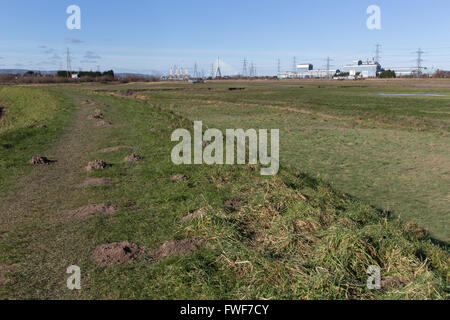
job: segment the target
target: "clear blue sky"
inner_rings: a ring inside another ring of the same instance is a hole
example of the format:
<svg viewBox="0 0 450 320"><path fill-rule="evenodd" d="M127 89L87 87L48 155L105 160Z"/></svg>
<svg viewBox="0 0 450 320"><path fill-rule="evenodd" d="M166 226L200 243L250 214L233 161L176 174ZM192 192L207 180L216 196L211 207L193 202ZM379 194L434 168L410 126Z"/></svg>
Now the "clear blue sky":
<svg viewBox="0 0 450 320"><path fill-rule="evenodd" d="M382 66L414 66L415 52L421 46L425 52L424 65L428 67L450 69L450 0L444 0L277 0L166 0L162 1L72 0L0 0L0 68L15 68L53 70L65 65L66 48L71 47L73 69L113 69L120 72L140 72L147 73L153 70L167 72L171 64L191 68L196 63L209 74L211 64L220 55L223 70L227 73L239 73L244 58L255 63L259 74L275 74L277 67L277 59L281 59L281 69L290 70L295 55L297 62L313 63L316 68L324 67L327 55L333 59L332 65L337 68L357 58L364 59L373 57L376 43L382 44ZM80 6L82 15L81 30L67 30L66 25L66 8L72 4ZM381 30L368 30L366 26L366 8L373 3L381 8Z"/></svg>

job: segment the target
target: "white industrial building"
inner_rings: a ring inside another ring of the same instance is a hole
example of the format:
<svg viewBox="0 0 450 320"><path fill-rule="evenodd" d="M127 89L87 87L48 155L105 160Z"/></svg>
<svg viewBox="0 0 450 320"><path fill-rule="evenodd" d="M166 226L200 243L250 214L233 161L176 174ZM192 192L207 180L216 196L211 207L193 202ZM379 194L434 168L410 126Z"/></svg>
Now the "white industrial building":
<svg viewBox="0 0 450 320"><path fill-rule="evenodd" d="M324 78L331 77L336 73L336 69L325 70L327 69L320 69L314 70L312 64L298 64L296 67L296 71L291 71L281 72L278 74L278 78L282 79L309 78Z"/></svg>
<svg viewBox="0 0 450 320"><path fill-rule="evenodd" d="M341 72L345 73L349 73L350 77L373 78L377 76L377 73L381 71L381 66L378 62L374 61L370 61L368 60L364 62L360 60L354 60L352 64L346 65L342 68Z"/></svg>
<svg viewBox="0 0 450 320"><path fill-rule="evenodd" d="M394 71L397 77L408 76L415 76L422 72L424 72L422 71L427 69L423 67L420 73L419 70L417 67L395 67L393 68L387 68L390 70Z"/></svg>

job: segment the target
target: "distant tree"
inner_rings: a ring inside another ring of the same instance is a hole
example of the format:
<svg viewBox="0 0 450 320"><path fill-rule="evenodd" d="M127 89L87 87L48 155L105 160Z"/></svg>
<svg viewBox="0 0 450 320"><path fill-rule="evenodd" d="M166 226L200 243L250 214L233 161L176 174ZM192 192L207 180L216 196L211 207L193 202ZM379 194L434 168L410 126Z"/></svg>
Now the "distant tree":
<svg viewBox="0 0 450 320"><path fill-rule="evenodd" d="M70 77L71 73L72 72L62 71L57 71L57 76L59 77L63 77L65 78Z"/></svg>
<svg viewBox="0 0 450 320"><path fill-rule="evenodd" d="M102 76L112 76L110 77L114 78L114 71L112 70L107 71L103 72Z"/></svg>
<svg viewBox="0 0 450 320"><path fill-rule="evenodd" d="M385 70L377 74L377 77L382 78L396 78L396 74L395 71L391 70Z"/></svg>
<svg viewBox="0 0 450 320"><path fill-rule="evenodd" d="M434 78L450 78L450 71L438 70L431 76Z"/></svg>

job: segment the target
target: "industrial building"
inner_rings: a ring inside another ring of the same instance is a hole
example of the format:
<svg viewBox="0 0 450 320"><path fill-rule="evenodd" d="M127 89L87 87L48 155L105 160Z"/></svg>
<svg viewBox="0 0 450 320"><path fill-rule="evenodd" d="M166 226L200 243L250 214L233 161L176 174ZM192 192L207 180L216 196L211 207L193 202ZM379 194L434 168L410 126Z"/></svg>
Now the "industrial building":
<svg viewBox="0 0 450 320"><path fill-rule="evenodd" d="M415 76L423 72L427 68L421 68L421 70L419 73L419 69L416 67L393 67L395 68L390 68L388 69L394 71L397 77L402 77Z"/></svg>
<svg viewBox="0 0 450 320"><path fill-rule="evenodd" d="M381 66L378 62L374 61L370 61L368 60L364 62L360 60L354 60L352 64L346 65L340 70L344 73L349 73L350 78L351 77L356 77L358 76L362 78L367 78L376 77L377 73L381 71Z"/></svg>
<svg viewBox="0 0 450 320"><path fill-rule="evenodd" d="M325 70L327 69L320 69L314 70L313 65L311 64L298 64L296 67L296 71L291 71L281 72L278 74L278 78L281 79L290 79L301 78L305 79L312 78L322 78L331 77L336 73L336 69Z"/></svg>
<svg viewBox="0 0 450 320"><path fill-rule="evenodd" d="M377 73L381 71L381 66L378 62L374 61L370 61L354 60L352 64L346 65L341 70L333 69L320 69L314 70L313 65L311 64L298 64L295 71L291 71L281 72L277 75L279 79L299 78L322 78L333 77L337 73L348 73L350 78L365 78L376 77Z"/></svg>

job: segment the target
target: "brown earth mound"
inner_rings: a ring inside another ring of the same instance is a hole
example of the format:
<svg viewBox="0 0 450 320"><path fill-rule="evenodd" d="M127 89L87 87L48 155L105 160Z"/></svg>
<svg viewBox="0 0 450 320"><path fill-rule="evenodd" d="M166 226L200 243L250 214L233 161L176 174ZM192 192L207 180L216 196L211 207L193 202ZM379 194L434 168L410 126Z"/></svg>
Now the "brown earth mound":
<svg viewBox="0 0 450 320"><path fill-rule="evenodd" d="M235 199L231 199L224 202L224 208L227 213L231 213L237 211L244 205L244 201Z"/></svg>
<svg viewBox="0 0 450 320"><path fill-rule="evenodd" d="M381 287L383 290L396 289L400 289L405 286L405 284L408 282L404 280L399 278L391 278L393 279L387 278L389 279L382 279L380 283Z"/></svg>
<svg viewBox="0 0 450 320"><path fill-rule="evenodd" d="M93 160L95 161L90 161L86 167L85 166L85 170L89 172L89 171L98 170L102 170L111 166L111 165L106 163L102 160Z"/></svg>
<svg viewBox="0 0 450 320"><path fill-rule="evenodd" d="M93 111L95 115L103 114L103 110L96 108L98 109L94 109L94 111Z"/></svg>
<svg viewBox="0 0 450 320"><path fill-rule="evenodd" d="M101 267L109 267L115 265L128 263L138 258L142 255L143 251L137 244L131 243L127 241L119 242L99 245L92 251L91 256L94 261Z"/></svg>
<svg viewBox="0 0 450 320"><path fill-rule="evenodd" d="M209 247L206 241L202 239L190 238L192 239L178 240L174 240L168 241L164 243L156 250L150 255L156 259L160 259L174 254L179 255L184 255L196 250L197 250L201 247Z"/></svg>
<svg viewBox="0 0 450 320"><path fill-rule="evenodd" d="M142 160L142 157L138 155L133 153L134 154L128 155L124 158L125 163L126 162L136 162Z"/></svg>
<svg viewBox="0 0 450 320"><path fill-rule="evenodd" d="M96 102L90 99L87 99L81 102L83 105L89 104L93 104Z"/></svg>
<svg viewBox="0 0 450 320"><path fill-rule="evenodd" d="M192 212L191 212L182 218L183 223L184 222L189 221L194 219L203 217L207 215L207 210L203 208L196 210Z"/></svg>
<svg viewBox="0 0 450 320"><path fill-rule="evenodd" d="M92 217L96 215L110 214L116 211L116 207L103 204L95 204L93 205L91 204L86 206L79 208L75 210L69 211L64 214L70 219L74 218L77 219L87 219Z"/></svg>
<svg viewBox="0 0 450 320"><path fill-rule="evenodd" d="M57 161L53 160L51 160L43 156L33 156L29 161L30 164L35 165L41 165L50 164Z"/></svg>
<svg viewBox="0 0 450 320"><path fill-rule="evenodd" d="M183 180L187 180L188 178L188 176L184 174L177 174L171 177L171 179L172 182L178 182Z"/></svg>
<svg viewBox="0 0 450 320"><path fill-rule="evenodd" d="M40 129L45 129L48 127L44 124L36 124L38 125L34 125L33 128Z"/></svg>
<svg viewBox="0 0 450 320"><path fill-rule="evenodd" d="M99 127L106 126L110 126L114 125L110 122L102 120L102 121L97 122L94 126Z"/></svg>
<svg viewBox="0 0 450 320"><path fill-rule="evenodd" d="M104 178L87 178L80 184L76 185L76 187L99 186L114 186L114 185L110 179Z"/></svg>
<svg viewBox="0 0 450 320"><path fill-rule="evenodd" d="M103 119L104 117L104 115L100 113L100 114L89 115L88 118L88 120L96 120Z"/></svg>
<svg viewBox="0 0 450 320"><path fill-rule="evenodd" d="M117 151L121 149L134 149L134 147L130 146L113 146L115 147L110 147L100 150L100 152L104 153L108 152L112 152Z"/></svg>

